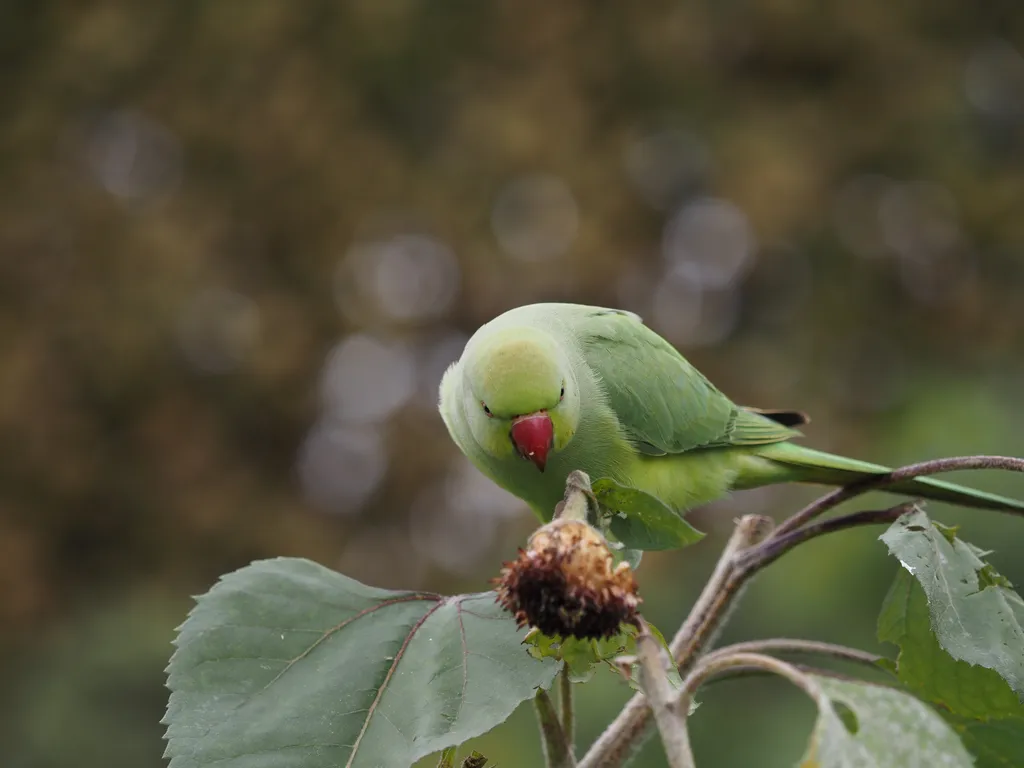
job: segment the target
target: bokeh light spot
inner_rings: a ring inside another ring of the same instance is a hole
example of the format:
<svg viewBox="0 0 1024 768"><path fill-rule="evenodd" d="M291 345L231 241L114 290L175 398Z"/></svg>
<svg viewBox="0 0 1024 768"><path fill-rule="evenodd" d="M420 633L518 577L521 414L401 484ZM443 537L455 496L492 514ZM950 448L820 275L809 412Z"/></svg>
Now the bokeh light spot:
<svg viewBox="0 0 1024 768"><path fill-rule="evenodd" d="M486 478L466 459L460 455L454 461L444 480L425 489L416 500L410 520L411 539L422 557L452 573L467 575L473 574L494 545L501 521L524 512L524 503Z"/></svg>
<svg viewBox="0 0 1024 768"><path fill-rule="evenodd" d="M678 209L665 226L662 243L663 254L672 269L678 269L695 285L710 288L724 288L738 281L750 264L754 256L755 240L746 216L734 205L728 201L711 198L700 198Z"/></svg>
<svg viewBox="0 0 1024 768"><path fill-rule="evenodd" d="M1024 118L1024 56L1006 40L994 39L977 48L970 57L965 69L965 88L967 99L976 110L991 117L1019 119Z"/></svg>
<svg viewBox="0 0 1024 768"><path fill-rule="evenodd" d="M739 317L739 293L731 286L720 288L704 288L694 282L687 271L677 267L668 272L658 283L655 289L652 307L652 324L664 335L676 344L689 348L715 345L727 339L736 328Z"/></svg>
<svg viewBox="0 0 1024 768"><path fill-rule="evenodd" d="M543 174L515 178L503 187L496 198L491 215L492 228L502 250L515 259L527 262L540 261L559 256L568 250L576 235L579 224L579 212L576 200L569 188L559 177Z"/></svg>
<svg viewBox="0 0 1024 768"><path fill-rule="evenodd" d="M364 334L354 334L341 341L329 354L321 376L321 393L325 411L347 421L362 423L372 423L384 420L409 400L414 393L416 381L415 363L409 350L402 345L386 343Z"/></svg>
<svg viewBox="0 0 1024 768"><path fill-rule="evenodd" d="M128 109L109 112L92 122L86 132L84 154L88 169L97 182L110 193L118 197L138 200L154 198L171 192L180 180L182 169L182 150L179 142L172 132L154 120L137 112Z"/></svg>
<svg viewBox="0 0 1024 768"><path fill-rule="evenodd" d="M355 309L358 317L361 302L351 303L353 287L359 290L361 300L370 299L381 312L393 319L401 321L419 321L437 318L448 310L457 294L460 280L459 265L452 250L437 238L421 233L411 234L405 233L354 245L338 268L335 278L335 296L342 310Z"/></svg>
<svg viewBox="0 0 1024 768"><path fill-rule="evenodd" d="M458 360L468 340L468 335L455 331L451 331L441 335L434 340L424 344L418 350L418 392L422 403L432 409L436 408L439 396L439 388L443 375L450 365Z"/></svg>
<svg viewBox="0 0 1024 768"><path fill-rule="evenodd" d="M300 450L298 461L298 473L303 490L310 501L324 511L336 514L350 514L358 510L380 484L387 470L388 461L384 443L377 429L369 425L352 425L325 418L312 428Z"/></svg>

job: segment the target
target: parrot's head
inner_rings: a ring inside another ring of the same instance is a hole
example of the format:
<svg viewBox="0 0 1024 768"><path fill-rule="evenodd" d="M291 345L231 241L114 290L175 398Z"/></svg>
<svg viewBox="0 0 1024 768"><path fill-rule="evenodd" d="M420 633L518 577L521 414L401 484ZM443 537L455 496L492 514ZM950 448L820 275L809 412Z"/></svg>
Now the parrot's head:
<svg viewBox="0 0 1024 768"><path fill-rule="evenodd" d="M565 353L553 338L543 332L531 329L502 329L470 341L463 359L465 378L465 409L474 438L487 453L498 459L517 456L530 461L543 473L550 454L563 450L573 438L578 426L580 414L580 398L575 374Z"/></svg>

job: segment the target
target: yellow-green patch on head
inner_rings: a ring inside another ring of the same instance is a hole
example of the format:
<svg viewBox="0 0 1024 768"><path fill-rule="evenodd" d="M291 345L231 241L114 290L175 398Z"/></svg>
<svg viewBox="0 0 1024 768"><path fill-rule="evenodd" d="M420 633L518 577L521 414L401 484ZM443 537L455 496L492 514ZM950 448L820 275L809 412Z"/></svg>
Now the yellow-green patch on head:
<svg viewBox="0 0 1024 768"><path fill-rule="evenodd" d="M498 418L509 418L555 407L559 403L564 387L568 365L562 350L549 335L535 329L520 328L497 330L472 344L466 364L468 380L475 396Z"/></svg>

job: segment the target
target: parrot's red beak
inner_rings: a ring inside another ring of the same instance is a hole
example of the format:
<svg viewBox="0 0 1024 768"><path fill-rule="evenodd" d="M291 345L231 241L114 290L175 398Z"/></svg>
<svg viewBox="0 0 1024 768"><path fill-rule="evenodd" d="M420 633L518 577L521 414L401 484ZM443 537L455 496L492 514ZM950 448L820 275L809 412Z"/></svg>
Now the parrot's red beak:
<svg viewBox="0 0 1024 768"><path fill-rule="evenodd" d="M513 419L510 431L510 436L513 443L520 456L533 462L542 473L545 469L548 453L553 443L553 425L551 419L545 411L539 411L532 414L517 417Z"/></svg>

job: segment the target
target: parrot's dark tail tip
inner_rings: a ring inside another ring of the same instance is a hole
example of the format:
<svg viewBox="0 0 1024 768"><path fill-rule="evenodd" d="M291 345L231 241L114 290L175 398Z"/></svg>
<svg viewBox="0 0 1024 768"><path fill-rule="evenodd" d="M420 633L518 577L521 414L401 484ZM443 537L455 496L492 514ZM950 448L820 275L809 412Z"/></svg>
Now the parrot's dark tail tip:
<svg viewBox="0 0 1024 768"><path fill-rule="evenodd" d="M806 413L800 411L790 410L762 409L748 407L747 410L757 413L783 426L792 428L802 426L810 423L811 419Z"/></svg>

